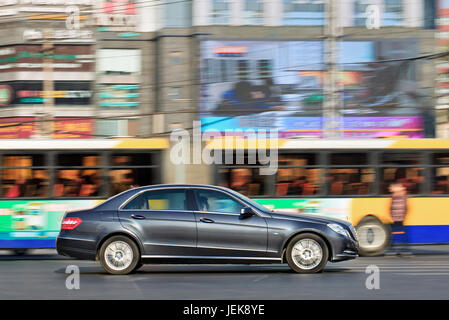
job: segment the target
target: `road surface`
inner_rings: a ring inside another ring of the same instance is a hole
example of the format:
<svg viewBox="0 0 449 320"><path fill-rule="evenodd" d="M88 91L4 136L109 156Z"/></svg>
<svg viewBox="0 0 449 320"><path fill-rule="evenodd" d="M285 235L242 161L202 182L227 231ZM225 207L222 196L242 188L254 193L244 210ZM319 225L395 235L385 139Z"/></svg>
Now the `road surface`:
<svg viewBox="0 0 449 320"><path fill-rule="evenodd" d="M52 251L35 251L26 256L11 256L4 251L0 251L0 299L114 299L213 300L217 299L230 300L260 300L351 299L449 299L449 246L437 246L429 248L420 247L413 249L414 255L410 257L369 257L338 263L329 263L321 274L304 275L293 273L286 264L264 265L146 265L135 274L123 276L115 276L106 274L97 262L74 260L58 256ZM71 265L78 266L80 273L79 289L66 289L67 274L65 269ZM370 265L370 270L380 270L378 283L367 270Z"/></svg>

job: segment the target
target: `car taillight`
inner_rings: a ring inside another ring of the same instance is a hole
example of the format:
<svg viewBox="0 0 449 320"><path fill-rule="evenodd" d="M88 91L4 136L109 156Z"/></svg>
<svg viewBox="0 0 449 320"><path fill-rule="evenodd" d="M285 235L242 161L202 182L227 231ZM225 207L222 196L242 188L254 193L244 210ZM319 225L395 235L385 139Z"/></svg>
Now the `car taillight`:
<svg viewBox="0 0 449 320"><path fill-rule="evenodd" d="M67 217L63 219L61 229L74 229L81 224L82 221L83 220L77 217Z"/></svg>

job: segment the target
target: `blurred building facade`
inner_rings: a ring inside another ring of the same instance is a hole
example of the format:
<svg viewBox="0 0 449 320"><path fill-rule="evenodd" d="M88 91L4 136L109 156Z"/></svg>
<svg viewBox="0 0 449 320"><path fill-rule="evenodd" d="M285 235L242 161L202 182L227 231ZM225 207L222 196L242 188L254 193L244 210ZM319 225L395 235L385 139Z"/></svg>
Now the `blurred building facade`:
<svg viewBox="0 0 449 320"><path fill-rule="evenodd" d="M168 132L175 126L190 128L194 119L219 123L214 128L221 131L226 127L257 128L279 128L285 137L303 135L312 136L323 127L323 89L326 69L324 44L326 15L325 1L315 0L237 0L152 1L34 0L2 0L0 4L0 116L5 124L21 123L20 126L3 127L0 131L0 138L29 138L38 129L33 121L50 110L44 103L44 81L48 75L43 68L43 49L45 42L54 44L53 68L54 106L51 110L55 121L56 137L81 138L117 136L146 136ZM436 52L435 39L436 1L379 0L367 1L340 1L335 20L344 28L339 47L343 108L341 114L352 138L367 138L392 135L415 137L433 136L433 127L435 66L433 62L407 59ZM264 110L280 106L279 112L267 115L276 120L267 124ZM370 4L379 12L379 20L372 20L367 14ZM231 113L238 109L249 109L248 114ZM380 127L378 136L368 133ZM387 60L382 66L378 60Z"/></svg>

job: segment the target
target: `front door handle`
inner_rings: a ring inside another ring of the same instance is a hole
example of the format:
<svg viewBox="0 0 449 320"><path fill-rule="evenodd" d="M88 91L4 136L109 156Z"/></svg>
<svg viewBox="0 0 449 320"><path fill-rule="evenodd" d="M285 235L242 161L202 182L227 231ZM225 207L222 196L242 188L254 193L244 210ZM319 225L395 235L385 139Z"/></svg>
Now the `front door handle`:
<svg viewBox="0 0 449 320"><path fill-rule="evenodd" d="M141 215L133 214L130 216L134 219L142 220L147 218L144 217L146 216Z"/></svg>
<svg viewBox="0 0 449 320"><path fill-rule="evenodd" d="M200 218L200 221L206 223L214 223L215 221L211 219L207 218Z"/></svg>

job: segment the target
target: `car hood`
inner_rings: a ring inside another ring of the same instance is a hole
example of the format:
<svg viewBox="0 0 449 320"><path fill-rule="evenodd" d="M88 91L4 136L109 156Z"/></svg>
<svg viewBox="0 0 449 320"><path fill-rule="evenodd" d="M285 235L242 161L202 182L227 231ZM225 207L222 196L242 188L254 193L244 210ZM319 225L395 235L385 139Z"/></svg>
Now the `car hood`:
<svg viewBox="0 0 449 320"><path fill-rule="evenodd" d="M310 214L296 213L272 212L271 214L273 218L285 219L292 220L305 221L309 222L326 224L329 223L335 223L342 224L350 228L351 224L351 223L345 220L333 218L330 218L325 216L321 216L318 214Z"/></svg>

